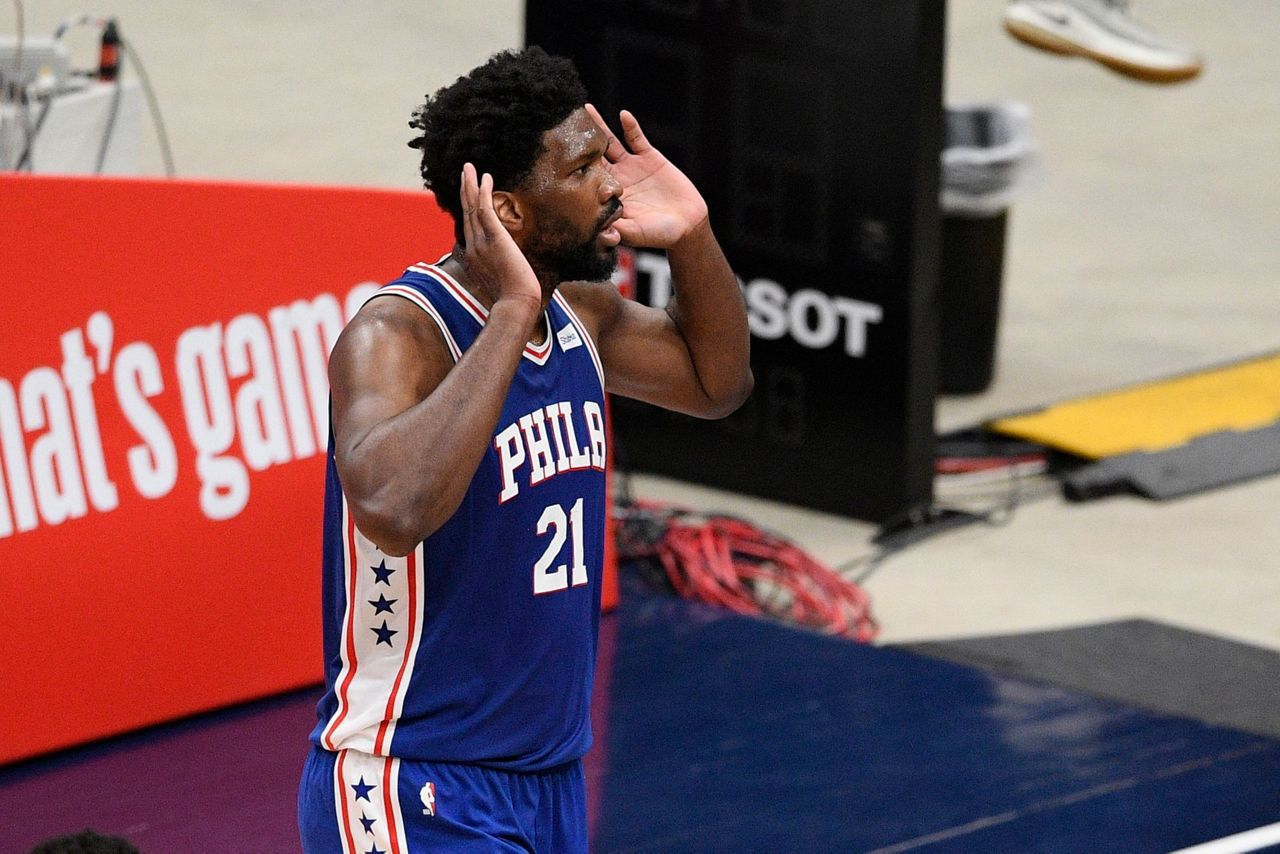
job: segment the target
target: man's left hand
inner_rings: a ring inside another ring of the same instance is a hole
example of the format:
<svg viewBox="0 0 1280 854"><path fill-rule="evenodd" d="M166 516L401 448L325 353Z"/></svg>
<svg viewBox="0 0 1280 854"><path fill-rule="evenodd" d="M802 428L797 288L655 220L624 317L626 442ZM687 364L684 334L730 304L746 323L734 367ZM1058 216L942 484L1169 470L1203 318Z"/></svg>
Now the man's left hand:
<svg viewBox="0 0 1280 854"><path fill-rule="evenodd" d="M615 224L626 244L668 250L708 219L707 205L700 193L690 180L648 141L634 116L626 109L619 113L625 144L610 132L606 123L592 104L586 104L585 108L594 121L610 136L605 155L610 171L622 186L623 215Z"/></svg>

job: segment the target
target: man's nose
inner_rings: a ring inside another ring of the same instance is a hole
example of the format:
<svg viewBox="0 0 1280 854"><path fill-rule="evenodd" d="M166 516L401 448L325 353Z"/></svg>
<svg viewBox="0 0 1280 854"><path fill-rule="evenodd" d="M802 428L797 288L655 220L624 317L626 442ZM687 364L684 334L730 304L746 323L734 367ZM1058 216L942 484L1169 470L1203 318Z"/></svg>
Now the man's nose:
<svg viewBox="0 0 1280 854"><path fill-rule="evenodd" d="M607 170L603 170L605 176L600 185L601 201L606 202L613 198L620 198L622 191L622 186L615 176Z"/></svg>

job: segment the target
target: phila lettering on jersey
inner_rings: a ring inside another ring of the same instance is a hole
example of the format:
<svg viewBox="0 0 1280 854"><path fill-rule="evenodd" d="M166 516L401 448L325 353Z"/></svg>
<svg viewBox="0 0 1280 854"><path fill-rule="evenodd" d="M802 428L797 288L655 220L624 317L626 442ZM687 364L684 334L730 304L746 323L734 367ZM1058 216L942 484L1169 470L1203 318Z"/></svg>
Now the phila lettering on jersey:
<svg viewBox="0 0 1280 854"><path fill-rule="evenodd" d="M533 486L567 471L577 471L589 468L604 472L605 464L606 433L603 414L598 404L593 401L583 402L581 414L575 413L572 401L559 401L522 415L497 433L493 442L500 459L502 486L498 499L501 504L519 495L522 473L527 484ZM586 436L587 443L579 445L578 435Z"/></svg>
<svg viewBox="0 0 1280 854"><path fill-rule="evenodd" d="M404 558L385 555L358 530L347 509L330 446L326 490L323 594L326 686L312 740L324 749L423 761L462 762L518 771L541 771L581 757L590 745L589 703L596 644L606 505L604 481L608 455L602 369L596 345L565 297L557 292L547 306L538 335L525 348L487 450L455 515ZM418 264L374 295L409 299L438 329L456 362L473 343L487 321L487 310L459 284L434 265Z"/></svg>

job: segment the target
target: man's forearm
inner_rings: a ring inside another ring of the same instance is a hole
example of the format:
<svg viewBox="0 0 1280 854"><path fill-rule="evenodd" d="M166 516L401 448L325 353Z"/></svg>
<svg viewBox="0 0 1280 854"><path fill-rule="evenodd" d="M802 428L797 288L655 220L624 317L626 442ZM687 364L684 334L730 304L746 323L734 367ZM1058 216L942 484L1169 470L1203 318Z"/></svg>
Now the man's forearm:
<svg viewBox="0 0 1280 854"><path fill-rule="evenodd" d="M348 492L368 496L355 510L363 531L389 554L404 554L454 514L490 441L533 322L526 307L497 302L492 309L484 329L457 364L422 402L374 427L351 452L350 468L373 480L366 487Z"/></svg>
<svg viewBox="0 0 1280 854"><path fill-rule="evenodd" d="M676 295L666 309L685 340L696 375L710 407L709 417L721 417L732 412L745 401L754 385L749 362L750 336L742 292L710 226L709 220L705 220L667 250Z"/></svg>

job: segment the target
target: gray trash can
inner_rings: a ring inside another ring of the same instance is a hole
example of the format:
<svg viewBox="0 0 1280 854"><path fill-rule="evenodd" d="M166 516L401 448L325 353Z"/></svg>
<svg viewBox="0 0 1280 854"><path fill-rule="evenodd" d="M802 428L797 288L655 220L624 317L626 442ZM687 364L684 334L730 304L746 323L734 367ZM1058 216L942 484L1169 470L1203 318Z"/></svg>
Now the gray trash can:
<svg viewBox="0 0 1280 854"><path fill-rule="evenodd" d="M1038 151L1030 132L1030 109L1016 101L951 104L945 112L941 191L942 229L939 293L940 351L939 393L968 394L984 391L993 380L1009 205L1042 178Z"/></svg>

